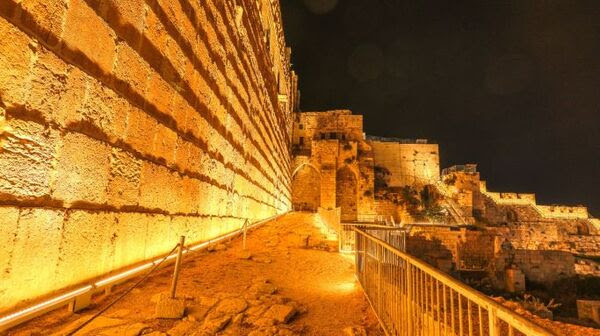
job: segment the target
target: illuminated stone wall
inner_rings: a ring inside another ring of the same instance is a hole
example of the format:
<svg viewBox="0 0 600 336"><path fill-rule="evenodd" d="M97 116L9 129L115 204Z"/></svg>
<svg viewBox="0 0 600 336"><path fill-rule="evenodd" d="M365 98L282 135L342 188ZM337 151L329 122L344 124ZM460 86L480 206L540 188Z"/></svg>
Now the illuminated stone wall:
<svg viewBox="0 0 600 336"><path fill-rule="evenodd" d="M438 181L440 176L439 155L438 144L427 144L405 143L390 141L383 141L371 140L367 142L372 147L374 158L374 165L387 168L390 173L388 186L393 187L399 187L407 185L416 186L421 186L427 184L432 184Z"/></svg>
<svg viewBox="0 0 600 336"><path fill-rule="evenodd" d="M296 78L289 65L290 52L284 43L278 2L269 0L232 2L213 0L200 1L100 0L4 0L0 2L0 268L0 311L167 252L176 244L178 235L185 235L189 243L202 241L239 228L245 219L260 220L287 211L291 206L291 164L289 154L293 109L297 105Z"/></svg>

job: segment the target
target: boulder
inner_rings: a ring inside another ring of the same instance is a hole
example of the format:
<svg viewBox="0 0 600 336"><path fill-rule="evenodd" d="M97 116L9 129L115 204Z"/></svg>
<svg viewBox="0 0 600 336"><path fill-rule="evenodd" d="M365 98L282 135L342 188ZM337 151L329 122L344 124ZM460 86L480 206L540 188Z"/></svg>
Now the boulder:
<svg viewBox="0 0 600 336"><path fill-rule="evenodd" d="M286 323L296 314L296 310L293 306L289 305L279 304L275 304L269 308L265 314L265 317L274 319L277 323Z"/></svg>

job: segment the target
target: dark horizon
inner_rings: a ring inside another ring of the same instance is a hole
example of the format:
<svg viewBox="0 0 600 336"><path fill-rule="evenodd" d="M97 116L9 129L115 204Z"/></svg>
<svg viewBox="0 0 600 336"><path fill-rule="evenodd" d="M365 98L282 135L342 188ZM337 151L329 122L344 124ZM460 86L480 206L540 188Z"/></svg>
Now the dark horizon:
<svg viewBox="0 0 600 336"><path fill-rule="evenodd" d="M301 111L320 111L332 109L349 109L364 116L365 132L370 135L407 138L426 138L439 142L441 167L475 162L490 190L502 192L535 192L539 204L586 205L594 216L600 215L600 62L600 1L559 2L479 1L435 1L420 3L406 1L312 0L289 0L281 3L287 43L292 47L292 64L299 76Z"/></svg>

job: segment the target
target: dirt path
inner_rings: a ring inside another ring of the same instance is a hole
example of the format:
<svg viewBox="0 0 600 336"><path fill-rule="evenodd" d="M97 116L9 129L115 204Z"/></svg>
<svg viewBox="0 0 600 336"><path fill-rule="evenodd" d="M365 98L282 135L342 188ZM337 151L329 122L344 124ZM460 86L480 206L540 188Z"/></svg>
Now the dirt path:
<svg viewBox="0 0 600 336"><path fill-rule="evenodd" d="M183 265L178 288L178 296L185 297L188 315L181 320L154 319L155 299L158 294L169 290L172 266L163 269L109 310L97 324L83 330L77 335L210 335L349 335L343 330L350 327L366 330L370 336L383 334L353 274L353 258L336 253L337 241L329 240L320 222L314 214L304 213L291 213L252 231L248 236L248 249L250 257L242 250L242 238L238 237L229 243L218 246L216 251L202 251L187 256ZM92 308L80 314L69 314L62 312L54 312L33 321L9 334L14 335L45 335L64 332L84 320L131 284L127 283L118 287L111 296L98 298Z"/></svg>

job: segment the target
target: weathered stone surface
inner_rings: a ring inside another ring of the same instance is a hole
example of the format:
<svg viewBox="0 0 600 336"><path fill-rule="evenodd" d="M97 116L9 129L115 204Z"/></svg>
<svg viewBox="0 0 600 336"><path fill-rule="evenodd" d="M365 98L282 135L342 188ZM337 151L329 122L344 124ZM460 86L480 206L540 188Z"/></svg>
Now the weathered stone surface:
<svg viewBox="0 0 600 336"><path fill-rule="evenodd" d="M296 310L293 306L289 305L276 304L276 305L271 306L264 316L270 318L274 319L277 323L286 323L296 314Z"/></svg>
<svg viewBox="0 0 600 336"><path fill-rule="evenodd" d="M214 334L219 331L223 329L231 320L231 316L227 315L226 316L218 317L213 319L209 319L207 318L204 322L202 326L202 331L210 334Z"/></svg>
<svg viewBox="0 0 600 336"><path fill-rule="evenodd" d="M29 38L26 34L10 23L3 18L0 18L0 39L4 41L11 41L11 43L2 43L0 46L0 86L2 93L1 99L4 105L11 107L15 105L24 105L26 97L29 66L34 56L34 51L37 45L37 43Z"/></svg>
<svg viewBox="0 0 600 336"><path fill-rule="evenodd" d="M155 313L155 317L159 318L178 319L183 317L185 310L185 300L177 298L171 299L168 293L161 293L158 298L156 305Z"/></svg>
<svg viewBox="0 0 600 336"><path fill-rule="evenodd" d="M56 173L57 175L56 184L52 196L68 203L74 203L79 201L93 203L104 203L107 199L106 191L109 183L110 165L110 148L104 143L81 134L77 133L68 133L63 137L59 151L59 155Z"/></svg>
<svg viewBox="0 0 600 336"><path fill-rule="evenodd" d="M166 332L170 336L185 336L193 334L196 330L200 328L201 324L197 322L193 321L189 321L183 320L179 322L174 326Z"/></svg>
<svg viewBox="0 0 600 336"><path fill-rule="evenodd" d="M56 146L59 141L59 136L58 132L46 128L42 125L35 122L14 119L5 124L2 145L0 152L0 174L2 178L0 182L0 193L22 198L30 198L47 197L51 191L51 186L55 172L53 163L57 156ZM18 170L14 167L23 167Z"/></svg>
<svg viewBox="0 0 600 336"><path fill-rule="evenodd" d="M276 292L277 291L277 287L270 283L255 283L248 289L248 293L254 295L258 297L265 294L272 294Z"/></svg>
<svg viewBox="0 0 600 336"><path fill-rule="evenodd" d="M232 314L230 315L236 314L242 312L247 309L248 305L245 299L238 298L225 298L216 306L215 311L219 313L228 314Z"/></svg>
<svg viewBox="0 0 600 336"><path fill-rule="evenodd" d="M81 52L88 57L103 71L108 72L112 69L112 65L115 48L115 35L101 18L96 15L93 9L88 6L84 0L77 0L70 3L64 28L63 39L67 47Z"/></svg>

